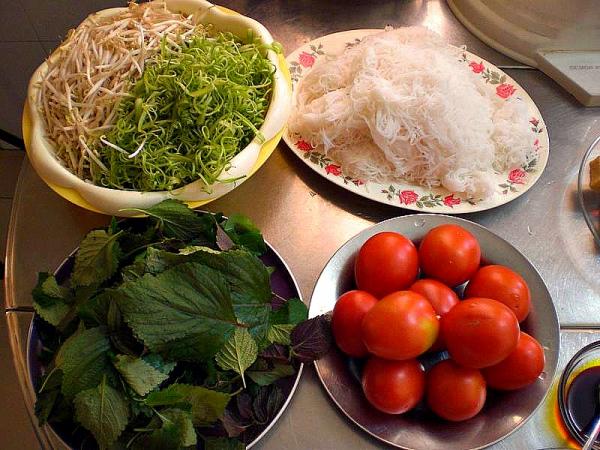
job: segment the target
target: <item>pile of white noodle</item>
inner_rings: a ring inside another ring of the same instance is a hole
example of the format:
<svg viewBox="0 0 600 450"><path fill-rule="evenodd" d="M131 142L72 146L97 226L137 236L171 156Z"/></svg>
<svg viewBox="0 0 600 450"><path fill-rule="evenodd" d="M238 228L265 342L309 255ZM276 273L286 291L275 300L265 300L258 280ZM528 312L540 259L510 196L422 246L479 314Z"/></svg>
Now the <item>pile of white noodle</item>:
<svg viewBox="0 0 600 450"><path fill-rule="evenodd" d="M460 58L461 50L448 45L436 34L424 28L412 27L386 31L369 36L337 57L322 58L298 86L297 105L290 121L290 131L297 134L341 164L345 173L361 179L379 182L406 181L429 187L442 186L453 192L462 193L474 198L487 198L494 190L493 173L524 165L534 157L534 136L529 127L527 106L518 99L501 99Z"/></svg>
<svg viewBox="0 0 600 450"><path fill-rule="evenodd" d="M121 98L128 95L127 91L133 82L139 78L144 69L144 61L160 50L161 41L164 37L168 44L174 45L198 31L191 15L187 17L169 12L163 3L151 2L140 5L130 3L129 8L109 17L92 15L71 32L49 63L39 91L39 99L46 125L47 137L53 141L57 156L74 174L84 179L91 179L95 164L90 164L93 160L101 169L106 170L92 144L96 142L111 128Z"/></svg>

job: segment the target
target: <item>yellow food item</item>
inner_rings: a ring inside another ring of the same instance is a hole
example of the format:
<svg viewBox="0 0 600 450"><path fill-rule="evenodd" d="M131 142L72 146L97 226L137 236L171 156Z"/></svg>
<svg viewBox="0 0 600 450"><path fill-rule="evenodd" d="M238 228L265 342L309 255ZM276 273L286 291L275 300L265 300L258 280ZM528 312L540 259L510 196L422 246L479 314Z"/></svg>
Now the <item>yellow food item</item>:
<svg viewBox="0 0 600 450"><path fill-rule="evenodd" d="M590 162L590 188L595 191L600 191L600 155Z"/></svg>

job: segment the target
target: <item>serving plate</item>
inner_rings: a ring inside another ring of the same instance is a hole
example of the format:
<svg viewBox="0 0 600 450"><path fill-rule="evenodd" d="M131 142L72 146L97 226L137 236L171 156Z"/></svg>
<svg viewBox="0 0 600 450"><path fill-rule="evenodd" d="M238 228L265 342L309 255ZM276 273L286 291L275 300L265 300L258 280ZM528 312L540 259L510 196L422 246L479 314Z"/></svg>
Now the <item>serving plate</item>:
<svg viewBox="0 0 600 450"><path fill-rule="evenodd" d="M302 300L301 292L297 283L287 264L271 245L266 240L267 252L260 258L265 265L274 269L271 275L271 285L273 292L283 298L288 299L295 297ZM27 346L27 372L29 376L29 388L32 392L36 393L46 369L39 359L43 346L41 338L44 327L50 327L35 313L29 328ZM271 421L261 426L251 437L250 441L247 445L247 449L251 448L263 437L267 434L283 414L296 390L305 364L300 364L295 375L278 380L275 384L282 390L285 400L279 410ZM58 442L62 449L86 449L81 441L82 435L71 429L55 428L48 424L41 426L41 431L51 436L53 442ZM56 270L54 274L59 283L63 282L70 274L74 266L74 260L78 247L64 260ZM37 422L33 425L38 427Z"/></svg>
<svg viewBox="0 0 600 450"><path fill-rule="evenodd" d="M485 210L499 206L515 199L531 188L540 177L546 165L549 153L549 142L545 124L537 107L526 91L504 72L482 58L465 50L462 54L461 61L482 78L493 94L503 99L515 98L527 105L529 112L529 123L531 131L536 136L535 149L538 157L525 166L511 168L503 173L495 172L494 179L496 187L494 194L484 201L466 197L442 188L428 188L415 184L395 182L382 184L353 178L344 173L343 166L317 150L299 135L293 134L286 130L283 135L283 139L293 152L313 170L330 181L349 191L378 202L411 210L450 214L467 213ZM358 44L365 36L383 31L375 29L360 29L331 34L316 39L300 47L287 57L293 85L292 100L292 109L296 104L296 86L306 76L317 61L328 56L339 55L347 48Z"/></svg>
<svg viewBox="0 0 600 450"><path fill-rule="evenodd" d="M560 344L558 319L551 297L541 277L533 265L520 252L507 242L482 226L466 220L444 215L417 214L389 219L363 231L344 244L327 263L317 280L312 296L309 313L310 318L332 310L338 297L343 293L354 288L353 270L355 257L363 243L374 234L385 231L396 231L417 243L429 230L439 225L448 223L460 225L472 233L481 245L483 262L506 265L522 275L531 290L532 310L528 317L521 325L521 329L534 336L544 348L546 360L544 372L535 383L523 389L499 394L490 390L482 412L468 421L453 423L437 418L430 412L421 407L403 415L389 415L379 412L368 403L362 392L355 363L335 348L321 360L315 362L317 373L325 389L333 401L348 418L364 431L386 443L403 449L418 450L480 449L502 440L523 425L534 413L546 396L552 384L557 364Z"/></svg>
<svg viewBox="0 0 600 450"><path fill-rule="evenodd" d="M146 192L118 190L94 185L79 178L64 167L55 156L52 143L46 137L44 121L38 106L39 83L49 64L45 61L34 73L29 84L27 100L24 109L22 123L24 141L29 160L38 174L48 186L64 198L77 205L96 212L124 217L133 216L138 213L124 210L130 208L146 208L168 198L173 198L186 202L190 207L195 208L223 196L249 178L263 165L274 150L281 138L290 109L290 78L285 59L270 49L266 54L275 67L272 98L263 125L259 128L266 141L256 138L230 161L231 167L220 174L219 179L225 180L236 179L237 181L217 182L207 187L200 179L173 191ZM257 21L226 8L214 5L204 0L164 0L168 10L189 14L196 14L200 23L211 23L216 31L230 31L237 36L245 36L250 29L267 45L274 41L268 30ZM106 16L114 14L124 8L113 8L100 11L96 14ZM49 59L56 58L59 52L55 51Z"/></svg>

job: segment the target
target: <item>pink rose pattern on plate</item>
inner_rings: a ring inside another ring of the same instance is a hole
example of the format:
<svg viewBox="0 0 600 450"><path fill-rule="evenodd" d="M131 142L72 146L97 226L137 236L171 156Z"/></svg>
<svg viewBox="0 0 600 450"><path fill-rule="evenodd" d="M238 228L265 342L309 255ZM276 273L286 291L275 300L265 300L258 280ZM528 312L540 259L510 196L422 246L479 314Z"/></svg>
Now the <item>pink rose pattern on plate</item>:
<svg viewBox="0 0 600 450"><path fill-rule="evenodd" d="M484 71L484 66L482 62L480 60L480 63L477 63L473 61L469 65L474 73L478 74Z"/></svg>
<svg viewBox="0 0 600 450"><path fill-rule="evenodd" d="M414 191L410 190L402 190L399 195L401 204L409 205L414 203L418 200L419 196Z"/></svg>
<svg viewBox="0 0 600 450"><path fill-rule="evenodd" d="M325 168L326 173L328 174L332 174L335 176L340 176L342 173L341 168L339 165L333 164L328 164Z"/></svg>
<svg viewBox="0 0 600 450"><path fill-rule="evenodd" d="M456 205L458 205L462 202L460 198L456 198L454 197L454 193L453 193L445 197L444 196L443 204L451 208Z"/></svg>
<svg viewBox="0 0 600 450"><path fill-rule="evenodd" d="M431 193L419 194L413 190L402 190L392 185L386 189L382 189L381 193L386 195L389 202L396 200L401 205L414 205L421 209L425 208L446 207L451 209L464 202L473 205L477 205L477 199L467 198L456 193L445 195ZM351 183L357 187L366 186L364 181L345 175L341 166L325 155L319 152L307 141L299 137L295 145L297 149L304 153L304 158L321 167L327 175L338 177L346 184ZM482 61L469 61L465 53L460 61L465 62L474 74L480 74L485 82L496 86L496 95L504 100L510 98L518 91L513 85L507 82L507 76L485 67ZM521 167L514 168L508 172L506 181L498 185L501 189L501 194L506 195L510 192L518 192L517 186L527 185L528 179L528 174L534 172L537 162L537 157ZM297 61L290 62L290 71L292 80L295 84L300 78L304 70L311 69L318 57L325 54L322 43L317 45L310 45L310 52L302 51L299 55ZM540 120L534 116L529 121L532 132L538 134L544 132L544 127L540 125ZM540 142L537 138L533 144L536 151L540 149ZM346 47L351 47L357 43L346 43Z"/></svg>
<svg viewBox="0 0 600 450"><path fill-rule="evenodd" d="M527 182L528 174L534 171L537 163L537 159L532 159L531 161L520 168L515 168L509 171L506 181L498 185L502 190L502 194L505 195L511 192L518 192L517 186L521 185L525 185Z"/></svg>
<svg viewBox="0 0 600 450"><path fill-rule="evenodd" d="M514 94L516 90L513 85L509 84L502 83L496 87L496 94L500 97L504 99L508 98Z"/></svg>
<svg viewBox="0 0 600 450"><path fill-rule="evenodd" d="M519 168L515 168L509 172L508 179L508 180L514 184L525 184L525 179L526 181L527 174L524 170Z"/></svg>
<svg viewBox="0 0 600 450"><path fill-rule="evenodd" d="M315 56L306 52L302 52L299 57L299 61L300 65L306 68L311 67L312 67L315 61Z"/></svg>
<svg viewBox="0 0 600 450"><path fill-rule="evenodd" d="M301 139L296 142L296 147L300 150L304 152L309 152L313 150L314 148L310 143L302 139Z"/></svg>
<svg viewBox="0 0 600 450"><path fill-rule="evenodd" d="M333 175L340 178L345 185L351 183L358 187L365 184L363 180L352 177L344 174L343 170L339 164L337 164L327 156L315 150L311 144L300 137L296 142L295 145L297 149L303 152L303 157L324 170L327 175Z"/></svg>
<svg viewBox="0 0 600 450"><path fill-rule="evenodd" d="M290 62L289 66L289 70L291 78L293 83L297 83L301 76L303 72L303 70L312 68L318 56L324 55L323 46L320 42L318 45L310 45L310 52L305 51L301 52L298 57L298 61L294 61Z"/></svg>

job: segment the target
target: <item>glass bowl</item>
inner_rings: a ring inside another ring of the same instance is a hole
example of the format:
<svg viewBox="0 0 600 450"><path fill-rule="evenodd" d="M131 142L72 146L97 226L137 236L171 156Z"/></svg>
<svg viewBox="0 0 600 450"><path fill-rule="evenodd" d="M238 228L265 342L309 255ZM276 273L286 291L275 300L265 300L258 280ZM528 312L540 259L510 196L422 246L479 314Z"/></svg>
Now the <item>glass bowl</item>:
<svg viewBox="0 0 600 450"><path fill-rule="evenodd" d="M578 375L584 370L596 366L600 366L600 341L596 341L584 347L576 353L566 366L561 376L558 387L558 405L562 419L570 434L576 441L583 445L586 441L588 436L577 426L568 405L568 394L571 384L577 375ZM593 449L600 450L600 442L595 442Z"/></svg>
<svg viewBox="0 0 600 450"><path fill-rule="evenodd" d="M595 192L589 188L590 176L589 163L594 159L600 155L600 135L593 142L585 153L580 165L578 177L578 199L583 212L585 221L594 237L596 243L600 248L600 192Z"/></svg>

